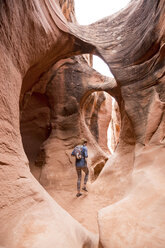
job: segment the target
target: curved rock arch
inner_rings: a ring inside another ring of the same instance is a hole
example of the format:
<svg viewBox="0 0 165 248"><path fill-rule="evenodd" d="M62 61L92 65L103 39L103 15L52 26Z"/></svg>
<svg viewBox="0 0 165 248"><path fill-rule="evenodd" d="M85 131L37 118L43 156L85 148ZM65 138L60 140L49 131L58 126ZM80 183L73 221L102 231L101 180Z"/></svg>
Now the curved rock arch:
<svg viewBox="0 0 165 248"><path fill-rule="evenodd" d="M62 242L73 247L96 244L91 234L87 233L84 229L77 229L79 225L60 209L36 182L29 172L22 145L19 129L19 99L22 81L27 71L31 72L35 71L34 78L28 72L28 77L32 84L49 65L66 56L82 53L90 53L97 54L106 61L115 77L120 94L116 97L121 109L122 123L120 145L116 152L120 159L116 162L115 154L112 162L108 162L105 168L94 184L99 192L99 180L103 180L106 186L111 179L111 183L106 189L114 204L100 211L99 216L100 240L102 247L119 246L137 248L143 246L164 248L164 207L162 211L164 200L164 115L164 24L165 8L163 0L147 0L132 1L126 9L112 16L85 27L69 23L63 18L55 2L48 0L42 1L32 0L27 2L17 1L10 3L6 1L0 4L1 36L0 50L2 55L0 59L1 69L1 127L0 148L1 156L0 160L2 181L1 186L3 194L1 205L1 217L3 225L0 235L2 245L8 247L17 247L24 242L26 246L29 240L33 246L45 247L48 243L50 247L54 242L60 246L62 241L54 236L53 228L57 233L61 232L61 227L57 225L65 215L62 230L65 235L71 222L74 230L73 237L65 238ZM44 240L40 241L36 231L40 228L40 234L44 234ZM60 37L64 37L62 45L65 49L60 49L59 43ZM45 213L44 218L39 222L36 217ZM75 241L75 234L79 230L81 234ZM116 179L121 183L117 184L112 179ZM32 29L35 39L31 39ZM11 215L6 217L9 208ZM117 166L112 169L112 163ZM29 233L25 240L25 233ZM124 162L124 168L120 165ZM21 34L25 35L23 40ZM9 179L12 174L12 181ZM52 223L52 214L54 218Z"/></svg>

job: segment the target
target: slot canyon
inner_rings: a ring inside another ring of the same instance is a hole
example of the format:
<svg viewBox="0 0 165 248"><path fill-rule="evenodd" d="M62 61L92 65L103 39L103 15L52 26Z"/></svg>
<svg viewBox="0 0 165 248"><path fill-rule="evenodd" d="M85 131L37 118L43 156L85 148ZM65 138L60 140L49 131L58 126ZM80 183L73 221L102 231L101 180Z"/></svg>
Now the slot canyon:
<svg viewBox="0 0 165 248"><path fill-rule="evenodd" d="M164 0L132 0L127 6L116 13L88 25L81 25L76 21L74 0L5 0L0 2L0 79L1 83L0 94L0 178L0 248L155 248L165 248L165 166L165 109L165 5ZM77 197L77 176L75 166L75 158L70 155L75 146L81 142L84 137L88 142L88 155L87 162L89 170L88 191ZM93 55L97 55L107 64L114 76L108 77L101 74L93 68ZM111 150L108 146L108 129L111 133Z"/></svg>

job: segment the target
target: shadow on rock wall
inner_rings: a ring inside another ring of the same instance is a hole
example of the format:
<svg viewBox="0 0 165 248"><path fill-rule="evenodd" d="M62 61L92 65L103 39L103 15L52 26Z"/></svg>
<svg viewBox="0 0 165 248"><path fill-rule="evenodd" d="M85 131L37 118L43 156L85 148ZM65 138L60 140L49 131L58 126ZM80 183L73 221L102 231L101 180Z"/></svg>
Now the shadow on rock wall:
<svg viewBox="0 0 165 248"><path fill-rule="evenodd" d="M126 8L113 15L88 26L81 26L76 23L67 22L58 6L58 1L47 0L43 1L32 0L26 1L21 0L15 1L6 0L0 2L0 54L1 75L0 102L1 117L0 140L0 186L1 190L0 213L1 220L0 237L0 245L13 248L28 247L42 248L55 246L60 247L97 247L98 237L85 229L53 200L35 179L29 171L28 162L23 149L20 131L19 99L21 103L24 96L36 83L42 79L43 74L60 60L69 57L80 54L89 53L98 55L107 63L116 79L110 82L106 80L101 85L99 75L89 73L89 67L85 69L84 77L95 75L87 87L85 79L75 83L80 83L81 91L77 90L71 82L65 81L65 77L74 82L73 76L66 67L63 74L58 66L57 75L62 83L60 88L51 80L45 90L47 97L43 97L44 117L39 117L51 121L52 132L43 146L46 156L46 163L40 175L41 184L58 188L61 175L59 167L64 157L68 162L71 149L76 144L79 137L84 136L89 139L89 151L91 155L89 162L93 167L101 160L106 161L107 155L99 146L93 137L82 115L81 109L86 98L95 91L106 91L116 99L121 115L121 130L119 143L115 152L107 162L92 186L93 193L107 195L110 200L110 205L100 210L98 216L100 246L107 248L111 247L136 248L146 247L155 248L165 248L165 213L164 209L165 201L165 173L164 169L165 153L165 79L164 74L165 62L164 58L165 52L165 9L164 0L132 0ZM60 105L57 109L53 109L55 99L51 91L57 88ZM63 92L69 91L69 84L74 92L73 96L66 100ZM71 170L71 163L63 164L66 179L71 176L68 172L68 166ZM40 143L48 136L48 132L42 133ZM53 157L55 148L59 155L55 161ZM77 67L76 78L82 72ZM48 124L46 120L41 128L45 129ZM57 173L53 172L55 162L57 166ZM71 59L68 64L77 63ZM76 123L74 130L72 124ZM62 155L60 151L66 151Z"/></svg>
<svg viewBox="0 0 165 248"><path fill-rule="evenodd" d="M109 123L111 119L111 97L103 92L92 93L95 89L95 85L98 86L109 80L89 67L84 57L79 56L64 60L57 63L48 73L44 74L40 81L32 90L31 97L23 99L27 106L22 110L21 127L22 137L25 150L30 162L31 171L45 188L52 187L56 189L75 186L73 181L76 176L75 173L74 162L70 155L73 147L79 143L82 137L86 137L88 141L89 156L88 161L88 165L90 169L90 178L92 182L98 176L109 156L110 152L107 146L107 131Z"/></svg>

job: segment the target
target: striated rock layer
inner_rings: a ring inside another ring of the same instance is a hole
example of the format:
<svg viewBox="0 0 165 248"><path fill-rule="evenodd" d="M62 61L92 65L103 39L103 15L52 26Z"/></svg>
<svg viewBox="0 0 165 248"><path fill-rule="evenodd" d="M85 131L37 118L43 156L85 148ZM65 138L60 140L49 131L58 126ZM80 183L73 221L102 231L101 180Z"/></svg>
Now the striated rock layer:
<svg viewBox="0 0 165 248"><path fill-rule="evenodd" d="M21 132L24 148L29 160L32 173L46 189L52 189L57 190L59 187L64 190L64 186L73 188L76 175L75 172L74 163L70 157L71 152L74 146L80 143L82 137L86 137L88 141L89 156L88 160L88 164L90 171L90 179L93 180L97 177L108 158L110 152L107 146L107 130L111 117L111 96L103 90L107 90L111 82L114 82L114 80L101 75L87 65L92 65L92 57L88 55L72 57L68 59L63 59L58 62L47 72L43 73L32 89L25 94L23 98L21 112ZM67 20L75 22L73 1L59 1L60 5ZM105 82L105 88L103 85Z"/></svg>
<svg viewBox="0 0 165 248"><path fill-rule="evenodd" d="M106 82L101 85L90 86L89 93L98 90L105 90L115 98L119 106L121 117L121 132L118 146L113 156L109 159L96 181L92 185L92 190L109 197L112 204L99 211L98 220L99 225L100 247L108 248L112 247L135 248L145 247L158 248L164 248L165 244L164 232L165 228L164 200L165 174L164 168L165 152L165 116L164 111L165 101L164 70L165 66L164 53L165 27L164 29L165 9L164 0L133 0L128 6L120 12L88 26L80 26L66 21L61 12L56 1L47 0L40 2L36 0L22 1L17 0L12 2L6 1L0 3L0 20L1 24L0 33L1 37L0 46L0 72L1 76L0 103L1 114L0 143L0 174L1 178L0 185L1 190L0 213L1 224L0 233L0 245L6 247L51 247L55 245L59 247L97 247L97 237L86 230L65 211L48 195L31 174L28 166L28 162L23 149L19 124L19 101L21 106L27 104L23 100L24 96L51 66L61 59L82 53L92 53L100 56L109 66L117 81ZM49 112L45 98L45 116L49 117ZM45 137L41 137L40 144L49 134L45 133ZM93 155L95 151L91 146L90 150Z"/></svg>
<svg viewBox="0 0 165 248"><path fill-rule="evenodd" d="M165 38L163 18L165 17L165 10L164 1L137 1L133 1L122 11L101 21L84 28L72 27L77 36L97 47L95 53L99 53L109 66L114 75L120 90L114 94L119 106L121 115L121 131L119 144L115 153L107 163L100 175L94 184L94 190L102 192L109 195L112 204L99 212L98 219L100 231L100 244L104 247L154 247L165 247L165 242L164 229L165 231L164 198L165 176L164 171L165 125L165 117L164 108L165 104L164 51L164 36Z"/></svg>
<svg viewBox="0 0 165 248"><path fill-rule="evenodd" d="M72 181L73 176L75 169L70 159L71 149L80 142L82 137L86 137L88 141L89 156L88 160L88 164L90 168L91 179L95 179L109 157L103 150L107 151L107 128L102 129L103 125L99 126L100 120L98 120L98 116L101 106L103 112L109 108L104 103L106 99L105 92L97 93L91 93L95 90L102 90L103 83L109 79L101 75L88 66L84 58L79 56L63 60L53 66L49 72L44 75L32 90L32 96L27 99L27 104L22 111L21 124L21 131L25 150L30 161L31 171L37 178L42 185L47 188L54 187L56 189L69 183L68 187L75 185ZM111 112L109 111L108 116L101 122L108 127ZM102 142L103 149L102 151L97 142L101 134L104 138ZM91 103L89 105L88 98ZM35 150L33 147L35 144ZM45 137L45 142L43 143ZM110 102L111 105L111 97Z"/></svg>
<svg viewBox="0 0 165 248"><path fill-rule="evenodd" d="M89 157L88 162L91 167L91 178L93 174L93 169L101 163L104 165L108 157L100 148L90 132L86 124L84 119L83 102L90 92L94 91L95 83L98 87L97 80L104 82L105 78L87 66L85 62L77 60L75 59L65 60L63 65L62 65L54 71L54 76L49 82L47 86L46 94L48 97L51 110L51 125L52 129L50 137L43 143L43 148L46 154L46 161L41 173L40 180L41 184L47 187L54 185L56 189L65 185L73 187L76 184L72 182L73 176L73 172L75 169L71 162L70 157L71 151L75 145L79 143L82 137L86 137L88 140ZM58 86L60 82L61 87Z"/></svg>
<svg viewBox="0 0 165 248"><path fill-rule="evenodd" d="M54 246L61 247L97 247L98 240L97 236L85 229L54 201L34 178L30 172L27 158L24 152L20 133L19 118L23 115L22 108L28 104L28 99L31 95L31 89L43 72L47 70L53 64L62 57L69 56L76 52L74 50L74 38L66 33L67 27L63 24L58 16L58 7L54 1L46 1L43 3L36 1L5 1L0 4L0 20L1 24L0 33L1 37L0 46L0 76L1 83L0 98L1 117L0 154L0 173L1 179L0 186L1 190L0 211L0 245L6 248L33 247L50 247ZM43 126L34 132L32 122L31 129L34 142L34 154L31 154L31 161L37 152L36 146L42 143L45 138L49 136L49 132L41 131L49 124L50 112L47 99L40 94L32 98L35 108L33 113L32 120L39 117L36 122L42 121ZM42 97L42 102L43 116L37 110L37 105ZM24 129L24 134L28 140L27 129ZM19 106L22 111L19 116ZM35 136L40 138L35 140Z"/></svg>

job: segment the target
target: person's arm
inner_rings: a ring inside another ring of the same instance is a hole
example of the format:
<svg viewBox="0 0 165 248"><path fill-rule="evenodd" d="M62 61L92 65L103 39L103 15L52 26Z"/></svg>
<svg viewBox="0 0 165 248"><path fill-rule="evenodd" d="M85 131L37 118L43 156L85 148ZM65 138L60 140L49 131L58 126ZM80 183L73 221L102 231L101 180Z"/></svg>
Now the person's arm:
<svg viewBox="0 0 165 248"><path fill-rule="evenodd" d="M71 154L71 156L75 156L74 149Z"/></svg>

